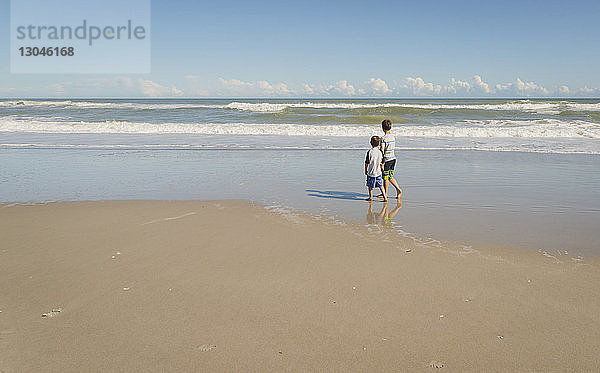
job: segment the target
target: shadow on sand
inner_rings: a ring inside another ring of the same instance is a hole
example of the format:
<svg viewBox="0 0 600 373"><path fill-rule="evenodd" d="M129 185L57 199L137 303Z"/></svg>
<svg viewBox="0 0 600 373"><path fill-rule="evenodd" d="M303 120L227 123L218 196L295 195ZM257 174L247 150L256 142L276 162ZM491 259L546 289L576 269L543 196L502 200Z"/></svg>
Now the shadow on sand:
<svg viewBox="0 0 600 373"><path fill-rule="evenodd" d="M307 195L309 196L322 198L335 199L352 200L356 201L363 200L368 197L368 194L352 192L334 191L320 191L318 190L306 189Z"/></svg>

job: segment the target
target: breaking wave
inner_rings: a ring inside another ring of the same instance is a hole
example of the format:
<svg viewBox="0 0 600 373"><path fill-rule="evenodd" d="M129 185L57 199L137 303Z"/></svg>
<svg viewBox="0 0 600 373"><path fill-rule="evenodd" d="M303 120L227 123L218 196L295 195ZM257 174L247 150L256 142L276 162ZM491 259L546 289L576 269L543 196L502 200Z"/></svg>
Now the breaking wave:
<svg viewBox="0 0 600 373"><path fill-rule="evenodd" d="M172 103L158 102L154 103L140 102L109 102L73 101L69 100L57 101L14 100L0 102L0 107L8 107L29 106L55 108L122 109L139 110L165 110L188 109L212 109L235 110L245 112L260 112L264 113L279 112L290 109L342 110L388 108L431 110L476 111L511 111L557 115L566 111L577 112L600 112L600 103L587 103L568 101L555 101L543 102L524 100L495 103L460 104L448 103L397 103L393 102L383 103L355 102L286 102L282 103L262 102L240 102L236 101L224 104L208 104L192 102Z"/></svg>
<svg viewBox="0 0 600 373"><path fill-rule="evenodd" d="M336 125L283 124L265 123L260 124L248 123L155 123L120 121L78 122L49 120L44 118L0 117L0 131L7 132L40 133L50 133L145 134L194 134L217 135L253 135L343 137L366 137L378 134L382 130L377 126L340 124ZM578 138L600 139L600 125L582 120L563 121L550 119L541 120L464 120L452 125L428 125L400 124L394 127L393 133L398 136L409 137L451 138L464 137L495 138Z"/></svg>

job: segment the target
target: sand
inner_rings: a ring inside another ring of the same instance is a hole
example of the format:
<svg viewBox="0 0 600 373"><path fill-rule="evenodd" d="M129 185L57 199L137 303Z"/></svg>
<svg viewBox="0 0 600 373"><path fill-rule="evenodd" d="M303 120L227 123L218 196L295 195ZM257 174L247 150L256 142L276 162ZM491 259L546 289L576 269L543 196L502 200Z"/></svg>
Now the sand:
<svg viewBox="0 0 600 373"><path fill-rule="evenodd" d="M567 253L541 253L518 249L471 248L449 243L416 241L385 227L355 225L326 218L315 218L283 210L273 211L246 201L102 201L0 206L0 372L58 371L528 371L598 371L600 367L600 262L593 258L573 258Z"/></svg>

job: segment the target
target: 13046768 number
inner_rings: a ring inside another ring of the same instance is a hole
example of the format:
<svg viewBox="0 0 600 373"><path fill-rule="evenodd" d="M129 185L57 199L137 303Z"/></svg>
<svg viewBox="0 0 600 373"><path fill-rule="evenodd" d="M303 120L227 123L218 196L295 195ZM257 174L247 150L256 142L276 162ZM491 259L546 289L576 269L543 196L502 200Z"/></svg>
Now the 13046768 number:
<svg viewBox="0 0 600 373"><path fill-rule="evenodd" d="M73 56L75 55L75 51L74 47L20 47L19 50L21 56L29 57L30 56L53 56L60 57Z"/></svg>

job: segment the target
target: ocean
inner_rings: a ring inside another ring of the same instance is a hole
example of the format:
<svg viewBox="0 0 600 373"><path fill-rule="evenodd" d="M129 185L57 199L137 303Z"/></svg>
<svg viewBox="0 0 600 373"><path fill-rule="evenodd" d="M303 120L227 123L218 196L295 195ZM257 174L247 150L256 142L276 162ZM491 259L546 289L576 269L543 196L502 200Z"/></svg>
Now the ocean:
<svg viewBox="0 0 600 373"><path fill-rule="evenodd" d="M348 149L363 149L371 135L380 134L379 125L383 119L392 119L399 149L437 149L600 154L600 99L543 100L441 99L279 100L256 99L252 100L168 99L86 100L0 100L0 129L2 146L99 147L123 146L129 147L249 148Z"/></svg>
<svg viewBox="0 0 600 373"><path fill-rule="evenodd" d="M351 99L140 99L0 100L0 202L21 203L72 200L141 199L249 199L266 205L290 218L296 210L318 215L340 222L351 221L372 225L393 210L392 224L399 233L419 238L423 242L456 241L468 246L474 244L520 247L555 256L567 252L583 255L600 255L600 188L600 99ZM387 212L380 201L371 206L363 200L366 195L363 164L370 136L381 134L380 121L391 118L396 139L398 163L395 175L404 192L400 204L391 199Z"/></svg>

